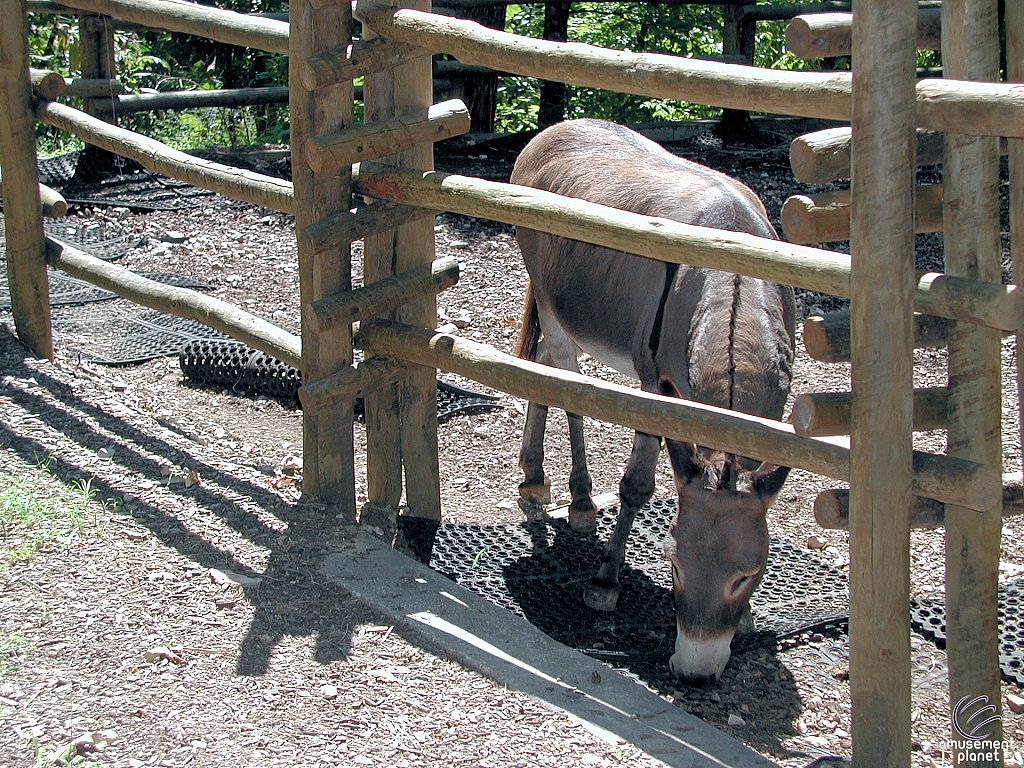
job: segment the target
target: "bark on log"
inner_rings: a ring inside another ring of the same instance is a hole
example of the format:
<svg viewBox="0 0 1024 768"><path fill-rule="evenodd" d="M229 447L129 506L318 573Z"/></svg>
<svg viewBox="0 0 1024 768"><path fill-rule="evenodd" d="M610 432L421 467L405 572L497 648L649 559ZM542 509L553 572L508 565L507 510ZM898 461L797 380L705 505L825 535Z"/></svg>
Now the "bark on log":
<svg viewBox="0 0 1024 768"><path fill-rule="evenodd" d="M343 243L351 242L425 218L433 218L436 212L426 209L401 205L383 201L359 206L351 211L336 214L322 221L309 225L298 233L298 237L314 254Z"/></svg>
<svg viewBox="0 0 1024 768"><path fill-rule="evenodd" d="M829 363L849 362L851 354L850 315L848 310L842 310L819 317L810 317L805 321L803 329L803 342L808 355L813 359ZM946 345L953 326L953 320L927 315L917 314L914 317L914 338L913 343L915 348L941 347Z"/></svg>
<svg viewBox="0 0 1024 768"><path fill-rule="evenodd" d="M77 77L65 80L65 90L63 95L67 97L87 99L108 99L119 96L124 92L124 87L121 81L114 79Z"/></svg>
<svg viewBox="0 0 1024 768"><path fill-rule="evenodd" d="M315 137L305 142L304 149L308 165L315 172L348 166L359 161L372 160L465 133L470 129L469 111L461 100L453 99L424 109L387 119L350 128L337 133Z"/></svg>
<svg viewBox="0 0 1024 768"><path fill-rule="evenodd" d="M447 257L423 265L352 291L325 298L307 305L304 310L304 316L308 324L317 332L328 330L339 324L350 324L371 318L383 316L410 302L428 296L433 296L455 285L459 278L459 264L453 257Z"/></svg>
<svg viewBox="0 0 1024 768"><path fill-rule="evenodd" d="M126 114L144 111L171 110L180 110L198 108L246 106L275 103L287 103L289 99L289 91L287 87L263 87L255 88L181 91L122 96L115 99L97 99L95 103L104 106L118 114Z"/></svg>
<svg viewBox="0 0 1024 768"><path fill-rule="evenodd" d="M850 434L852 396L851 392L804 393L795 399L791 419L797 435L804 437L820 437ZM913 406L913 431L928 431L945 428L947 416L947 391L945 387L914 390Z"/></svg>
<svg viewBox="0 0 1024 768"><path fill-rule="evenodd" d="M794 55L804 59L845 56L851 54L853 18L851 13L823 13L810 16L797 16L790 21L785 32L787 48ZM917 49L922 50L939 50L941 42L941 9L918 9L917 26Z"/></svg>
<svg viewBox="0 0 1024 768"><path fill-rule="evenodd" d="M285 22L242 14L182 0L67 0L66 6L125 20L157 29L194 35L230 44L276 53L288 54L289 24Z"/></svg>
<svg viewBox="0 0 1024 768"><path fill-rule="evenodd" d="M196 158L157 141L109 124L70 107L53 102L40 102L36 108L36 118L42 122L63 129L89 143L120 155L134 159L145 168L233 198L287 213L294 213L293 185L283 180Z"/></svg>
<svg viewBox="0 0 1024 768"><path fill-rule="evenodd" d="M833 530L849 530L849 491L845 489L831 489L819 493L814 504L814 513L816 521L822 528ZM914 529L930 529L945 527L945 505L930 499L915 495L910 520L910 527ZM1021 474L1003 474L1002 518L1007 518L1018 515L1024 514L1024 497L1022 493Z"/></svg>
<svg viewBox="0 0 1024 768"><path fill-rule="evenodd" d="M848 255L743 234L682 224L672 220L637 215L535 189L449 174L392 168L373 163L362 163L354 172L353 182L357 192L374 198L501 221L665 261L725 270L838 296L849 296L850 259ZM1024 294L1015 286L976 282L931 273L919 274L915 298L918 311L943 317L952 317L1005 330L1016 330L1024 316Z"/></svg>
<svg viewBox="0 0 1024 768"><path fill-rule="evenodd" d="M386 38L422 47L434 53L447 52L466 64L476 64L521 75L651 97L673 99L728 108L848 121L851 116L851 79L848 73L785 72L744 66L706 62L660 54L643 54L609 50L583 44L545 41L495 31L470 22L408 9L396 10L368 0L357 0L355 14L362 21ZM1024 136L1024 85L932 80L917 84L918 124L923 128L987 136Z"/></svg>
<svg viewBox="0 0 1024 768"><path fill-rule="evenodd" d="M195 320L218 330L294 367L301 368L301 344L299 338L271 323L224 301L190 289L163 284L140 276L123 267L104 261L65 244L46 239L46 258L51 265L74 277L112 292L135 303L170 314Z"/></svg>
<svg viewBox="0 0 1024 768"><path fill-rule="evenodd" d="M794 243L807 244L848 240L850 236L850 206L851 194L849 189L808 195L794 195L787 200L781 211L781 223L787 240ZM915 199L915 233L942 232L943 205L941 184L917 185Z"/></svg>
<svg viewBox="0 0 1024 768"><path fill-rule="evenodd" d="M65 94L66 89L66 83L64 77L58 73L53 71L36 69L30 69L30 79L34 90L41 98L52 100Z"/></svg>
<svg viewBox="0 0 1024 768"><path fill-rule="evenodd" d="M55 218L60 218L66 215L68 206L66 201L60 193L47 186L40 183L38 186L41 205L41 212L44 217ZM2 168L0 168L0 194L3 194L3 181Z"/></svg>
<svg viewBox="0 0 1024 768"><path fill-rule="evenodd" d="M322 379L302 386L297 392L304 409L319 409L332 410L346 406L354 400L363 398L382 388L393 385L420 370L420 366L392 358L373 356L353 367L346 367Z"/></svg>
<svg viewBox="0 0 1024 768"><path fill-rule="evenodd" d="M376 72L389 70L407 62L430 55L429 51L415 46L391 41L381 37L356 42L345 48L339 48L316 55L297 63L299 79L305 89L310 91L345 80L352 80Z"/></svg>
<svg viewBox="0 0 1024 768"><path fill-rule="evenodd" d="M6 263L13 316L18 337L38 355L52 359L54 354L42 224L34 122L25 19L25 8L22 0L0 0L0 11L9 21L0 27L0 101L0 158L5 176L5 207Z"/></svg>
<svg viewBox="0 0 1024 768"><path fill-rule="evenodd" d="M513 357L484 344L422 328L381 320L373 320L362 323L355 343L369 353L386 355L458 374L513 395L633 429L678 440L684 440L780 465L801 467L809 471L842 480L849 477L849 449L834 440L798 437L790 425L690 401L656 395ZM920 452L914 452L915 493L946 499L954 495L986 510L999 502L999 490L993 490L992 481L998 482L999 472L994 468Z"/></svg>

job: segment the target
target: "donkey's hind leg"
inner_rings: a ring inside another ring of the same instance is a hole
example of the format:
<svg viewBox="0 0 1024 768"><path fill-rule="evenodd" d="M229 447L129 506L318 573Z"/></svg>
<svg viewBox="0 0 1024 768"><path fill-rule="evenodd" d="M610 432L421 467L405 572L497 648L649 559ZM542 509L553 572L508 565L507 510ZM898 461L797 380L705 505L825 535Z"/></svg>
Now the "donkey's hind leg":
<svg viewBox="0 0 1024 768"><path fill-rule="evenodd" d="M610 611L615 609L620 592L619 571L624 561L626 545L637 511L650 500L654 490L654 477L660 449L660 437L638 432L634 436L633 449L624 475L620 483L620 507L614 531L603 552L599 570L585 589L584 598L587 605L595 610Z"/></svg>

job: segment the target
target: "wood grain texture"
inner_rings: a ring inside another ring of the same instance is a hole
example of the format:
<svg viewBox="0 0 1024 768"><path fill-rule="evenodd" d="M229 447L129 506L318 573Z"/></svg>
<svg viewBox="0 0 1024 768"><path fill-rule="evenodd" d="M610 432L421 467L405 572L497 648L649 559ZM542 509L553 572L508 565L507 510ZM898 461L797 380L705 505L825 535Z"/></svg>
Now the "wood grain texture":
<svg viewBox="0 0 1024 768"><path fill-rule="evenodd" d="M310 93L301 86L296 67L289 67L292 166L297 233L313 223L351 210L350 169L341 168L314 175L301 150L304 141L316 136L339 131L354 125L352 82L344 82ZM352 401L321 408L306 409L303 413L303 497L333 506L343 517L356 518ZM351 6L346 0L315 8L306 0L291 0L288 8L291 27L289 60L296 63L314 55L349 45L351 38ZM314 253L300 237L298 241L300 304L303 308L312 302L351 290L350 243L342 242ZM303 378L311 383L352 365L351 327L343 324L321 334L302 322Z"/></svg>
<svg viewBox="0 0 1024 768"><path fill-rule="evenodd" d="M845 56L851 54L853 17L851 13L824 13L794 17L788 25L785 32L787 48L793 54L804 59ZM916 48L923 50L939 50L941 42L941 11L937 8L918 9Z"/></svg>
<svg viewBox="0 0 1024 768"><path fill-rule="evenodd" d="M825 362L849 362L851 354L850 313L848 309L821 316L809 317L805 322L803 328L803 342L808 355L813 359ZM941 347L947 344L953 321L928 315L915 314L914 319L914 348Z"/></svg>
<svg viewBox="0 0 1024 768"><path fill-rule="evenodd" d="M4 105L0 112L0 164L4 172L6 252L6 262L14 320L19 339L38 355L52 359L54 355L45 260L38 172L36 164L35 123L32 112L32 93L29 75L29 58L25 28L22 23L0 24L0 97ZM25 6L23 0L1 0L0 11L8 20L25 19Z"/></svg>
<svg viewBox="0 0 1024 768"><path fill-rule="evenodd" d="M916 5L899 0L858 0L852 43L856 73L853 84L851 271L852 389L850 455L850 681L854 767L901 766L910 764L911 720L909 593L909 518L913 499L912 406L914 275L914 223L916 32Z"/></svg>
<svg viewBox="0 0 1024 768"><path fill-rule="evenodd" d="M997 713L1001 706L997 603L998 571L1002 518L998 507L980 516L950 504L946 509L946 627L951 705L966 697L988 696ZM946 271L950 274L978 280L999 280L1001 274L998 199L998 147L995 140L947 133L944 163ZM1001 467L1000 335L992 330L956 323L949 342L949 416L946 442L949 455L997 467ZM999 78L999 40L996 2L989 0L947 0L943 4L943 61L945 77L991 82ZM1002 734L1000 721L991 722L987 738L998 741ZM968 760L960 765L1003 765L1000 760Z"/></svg>

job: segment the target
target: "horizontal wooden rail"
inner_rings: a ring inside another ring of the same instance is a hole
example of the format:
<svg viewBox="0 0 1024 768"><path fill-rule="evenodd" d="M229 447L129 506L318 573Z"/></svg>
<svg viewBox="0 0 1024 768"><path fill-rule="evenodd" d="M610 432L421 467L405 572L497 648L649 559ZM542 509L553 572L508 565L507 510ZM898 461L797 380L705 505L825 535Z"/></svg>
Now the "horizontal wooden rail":
<svg viewBox="0 0 1024 768"><path fill-rule="evenodd" d="M822 528L834 530L849 530L849 491L845 489L832 489L819 493L814 504L814 512L816 521ZM944 526L945 520L945 506L935 500L915 495L910 518L910 526L915 529L936 528ZM1024 514L1024 493L1022 489L1021 474L1003 474L1002 514L1004 518Z"/></svg>
<svg viewBox="0 0 1024 768"><path fill-rule="evenodd" d="M72 78L67 80L63 96L74 98L111 98L119 96L124 92L124 86L121 81L114 79L90 78Z"/></svg>
<svg viewBox="0 0 1024 768"><path fill-rule="evenodd" d="M837 296L849 297L850 257L845 254L737 233L683 224L667 219L633 214L536 189L451 174L396 168L374 163L362 163L352 169L354 190L359 194L425 208L496 220L670 262L730 271ZM1024 296L1016 286L983 283L929 273L920 275L915 297L918 311L1007 330L1016 330L1024 317Z"/></svg>
<svg viewBox="0 0 1024 768"><path fill-rule="evenodd" d="M427 209L407 206L384 201L379 201L366 205L361 205L350 211L334 215L306 227L297 233L304 246L309 248L313 253L318 253L340 244L357 240L435 215L435 211Z"/></svg>
<svg viewBox="0 0 1024 768"><path fill-rule="evenodd" d="M851 194L848 189L815 194L790 196L781 210L781 224L787 240L794 243L807 244L850 240ZM943 188L941 184L917 185L915 197L915 232L920 233L939 232L943 231Z"/></svg>
<svg viewBox="0 0 1024 768"><path fill-rule="evenodd" d="M120 155L134 159L145 168L230 197L287 213L294 213L293 187L290 182L194 157L157 141L107 123L76 109L55 102L43 101L36 105L36 117L42 122L74 134L84 141Z"/></svg>
<svg viewBox="0 0 1024 768"><path fill-rule="evenodd" d="M823 73L783 71L686 59L669 55L616 51L578 43L562 43L525 37L489 29L477 23L409 9L397 9L369 0L356 0L355 17L388 39L455 56L459 61L546 80L658 98L676 99L719 107L829 119L850 120L852 89L849 73ZM1024 84L981 83L953 80L923 81L917 85L918 121L921 127L970 135L1024 137Z"/></svg>
<svg viewBox="0 0 1024 768"><path fill-rule="evenodd" d="M57 72L32 68L30 71L30 81L35 92L39 97L52 100L64 95L66 88L65 78Z"/></svg>
<svg viewBox="0 0 1024 768"><path fill-rule="evenodd" d="M794 17L787 26L785 34L787 47L792 54L804 59L845 56L851 54L853 17L851 13L829 13ZM931 8L918 10L917 31L917 48L924 50L939 50L941 45L941 8Z"/></svg>
<svg viewBox="0 0 1024 768"><path fill-rule="evenodd" d="M803 342L808 355L813 359L829 363L849 362L851 358L851 343L850 314L849 310L842 310L818 317L809 317L805 322L803 328ZM953 326L953 320L927 315L917 314L914 318L914 344L915 348L941 347L946 345Z"/></svg>
<svg viewBox="0 0 1024 768"><path fill-rule="evenodd" d="M350 165L361 160L372 160L468 132L470 128L469 110L461 100L454 99L396 117L365 124L335 133L306 140L303 148L307 163L312 170L317 173Z"/></svg>
<svg viewBox="0 0 1024 768"><path fill-rule="evenodd" d="M46 262L72 276L112 292L135 303L163 312L195 320L218 330L296 368L301 368L301 341L298 337L263 319L222 300L186 288L171 286L144 278L123 267L103 261L70 246L47 239Z"/></svg>
<svg viewBox="0 0 1024 768"><path fill-rule="evenodd" d="M316 301L306 305L303 316L314 333L325 333L338 326L384 315L412 301L439 293L455 285L459 278L459 265L456 259L449 257L424 264L402 273L373 283L367 286Z"/></svg>
<svg viewBox="0 0 1024 768"><path fill-rule="evenodd" d="M804 393L795 399L791 418L796 434L805 437L820 437L850 434L852 396L851 392ZM914 389L913 400L913 431L928 431L946 428L948 395L945 387Z"/></svg>
<svg viewBox="0 0 1024 768"><path fill-rule="evenodd" d="M191 109L196 108L246 106L275 103L287 103L289 99L289 89L283 86L253 88L179 91L150 94L127 95L112 99L99 99L94 103L98 108L113 110L114 114L126 114L146 111Z"/></svg>
<svg viewBox="0 0 1024 768"><path fill-rule="evenodd" d="M795 138L790 147L790 161L794 175L799 181L810 184L823 184L850 177L851 128L839 127L814 132ZM920 166L943 162L944 134L918 128L916 164ZM1006 140L1001 138L1000 148L1002 155L1007 153Z"/></svg>
<svg viewBox="0 0 1024 768"><path fill-rule="evenodd" d="M40 182L39 187L42 216L50 218L60 218L66 215L68 209L68 205L62 194ZM0 168L0 194L2 194L3 185L2 168Z"/></svg>
<svg viewBox="0 0 1024 768"><path fill-rule="evenodd" d="M63 5L73 8L126 20L152 28L194 35L224 43L253 48L273 53L288 54L289 26L286 22L223 10L211 6L180 0L67 0Z"/></svg>
<svg viewBox="0 0 1024 768"><path fill-rule="evenodd" d="M781 465L800 467L815 473L842 480L849 478L849 449L831 440L798 437L790 425L701 404L647 393L583 375L552 368L504 354L489 346L430 330L382 320L373 320L362 323L355 343L369 353L385 355L461 375L513 395L647 433L682 440ZM991 509L999 500L999 471L993 468L949 457L914 452L915 493L946 502L959 497L958 505L980 510Z"/></svg>
<svg viewBox="0 0 1024 768"><path fill-rule="evenodd" d="M430 55L429 51L418 47L381 38L375 38L365 41L358 41L348 46L317 55L297 63L299 80L307 91L374 73L393 69L401 64Z"/></svg>
<svg viewBox="0 0 1024 768"><path fill-rule="evenodd" d="M358 399L404 379L419 371L421 367L411 363L387 357L373 356L353 367L346 367L320 380L303 385L297 393L305 409L324 409L336 407L347 401Z"/></svg>

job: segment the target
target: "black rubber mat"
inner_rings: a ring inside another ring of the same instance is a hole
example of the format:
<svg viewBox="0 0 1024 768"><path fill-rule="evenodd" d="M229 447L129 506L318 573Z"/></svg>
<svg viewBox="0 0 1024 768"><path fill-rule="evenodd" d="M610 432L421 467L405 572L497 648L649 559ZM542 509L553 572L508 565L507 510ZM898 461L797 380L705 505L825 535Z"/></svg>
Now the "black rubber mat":
<svg viewBox="0 0 1024 768"><path fill-rule="evenodd" d="M1024 607L1024 578L1000 583L998 595L998 613L1000 629L1000 665L1003 678L1024 687L1024 617L1021 612ZM944 649L946 639L945 614L944 601L936 599L913 599L911 603L911 615L912 625Z"/></svg>
<svg viewBox="0 0 1024 768"><path fill-rule="evenodd" d="M296 400L301 382L301 371L235 340L222 338L196 340L186 343L179 351L179 363L185 377L200 386L226 387L236 391L287 399ZM438 381L437 404L439 422L458 414L475 412L503 407L499 397L476 392ZM358 415L363 413L361 400L356 403L355 410Z"/></svg>
<svg viewBox="0 0 1024 768"><path fill-rule="evenodd" d="M48 274L50 306L71 306L111 300L117 298L116 294L55 270L49 269ZM202 290L209 290L210 286L183 275L161 272L137 272L138 275L163 284ZM5 270L0 270L0 309L9 309L11 305L7 275Z"/></svg>
<svg viewBox="0 0 1024 768"><path fill-rule="evenodd" d="M159 357L177 355L183 344L194 339L225 338L224 334L196 321L150 310L134 310L128 313L116 314L99 319L83 320L77 318L54 322L55 330L60 334L73 335L83 339L71 345L86 359L105 365L118 365L139 363Z"/></svg>
<svg viewBox="0 0 1024 768"><path fill-rule="evenodd" d="M44 219L43 224L44 233L47 237L72 246L84 252L106 261L113 261L121 257L144 241L140 238L133 239L123 236L108 237L103 232L102 227L93 222L83 223L76 220ZM4 218L0 213L0 259L5 256Z"/></svg>
<svg viewBox="0 0 1024 768"><path fill-rule="evenodd" d="M670 570L661 553L675 507L674 500L654 500L638 513L620 577L623 588L616 611L606 614L593 611L583 603L583 588L595 571L605 542L611 533L618 507L601 509L596 534L576 534L563 519L489 526L442 524L400 517L403 540L423 559L429 558L429 565L470 590L527 619L554 639L629 670L665 662L673 651L676 630L672 600ZM846 620L848 596L847 577L803 550L772 539L766 575L751 601L757 631L780 639L816 628L832 628Z"/></svg>

